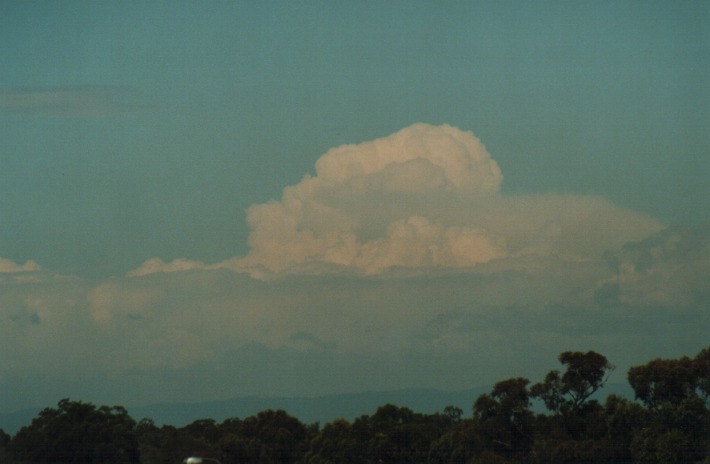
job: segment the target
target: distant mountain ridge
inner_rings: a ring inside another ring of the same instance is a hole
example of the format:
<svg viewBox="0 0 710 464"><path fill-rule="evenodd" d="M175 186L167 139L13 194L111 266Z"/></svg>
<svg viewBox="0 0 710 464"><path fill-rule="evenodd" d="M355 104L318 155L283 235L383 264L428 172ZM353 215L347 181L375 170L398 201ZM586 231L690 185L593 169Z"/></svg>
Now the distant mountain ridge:
<svg viewBox="0 0 710 464"><path fill-rule="evenodd" d="M154 420L157 425L170 424L178 426L185 425L199 418L210 418L220 422L231 417L246 418L268 409L283 409L304 423L309 424L317 422L323 424L341 418L351 421L364 414L373 414L378 407L388 403L409 408L416 412L431 413L442 411L447 406L456 406L461 408L465 414L470 411L477 396L490 390L488 386L459 391L446 391L431 389L410 389L391 391L375 391L359 393L329 395L313 397L242 397L220 401L193 403L164 403L129 409L129 414L136 419L148 417Z"/></svg>
<svg viewBox="0 0 710 464"><path fill-rule="evenodd" d="M248 396L222 400L190 403L168 402L136 407L127 407L129 415L137 421L146 418L152 419L156 425L172 425L180 427L199 419L212 419L219 423L229 418L245 418L269 409L282 409L306 424L320 423L322 425L340 418L351 421L362 415L373 415L378 407L388 404L409 408L415 412L430 414L443 411L448 405L462 408L464 417L470 417L472 413L472 406L479 395L491 392L492 386L482 386L468 390L450 391L431 389L409 389L326 395L313 397L268 397ZM48 405L43 407L7 413L0 413L0 429L13 436L22 426L29 425L44 407L52 407L56 405ZM601 402L607 395L614 394L632 399L633 393L627 384L609 384L596 395Z"/></svg>
<svg viewBox="0 0 710 464"><path fill-rule="evenodd" d="M199 402L167 402L134 407L126 406L131 417L137 421L143 418L151 418L158 426L167 424L180 427L199 419L214 419L217 423L229 418L245 418L269 409L282 409L306 424L318 423L323 424L341 418L351 421L364 414L373 414L379 406L389 403L409 408L416 412L429 413L441 411L448 405L460 407L466 415L470 413L472 405L478 395L490 391L490 387L479 387L470 390L454 391L447 391L432 389L406 389L390 391L374 391L358 393L335 394L311 397L270 397L248 396L222 400ZM44 407L55 407L54 404L41 407L0 414L0 429L12 435L25 425L29 425Z"/></svg>

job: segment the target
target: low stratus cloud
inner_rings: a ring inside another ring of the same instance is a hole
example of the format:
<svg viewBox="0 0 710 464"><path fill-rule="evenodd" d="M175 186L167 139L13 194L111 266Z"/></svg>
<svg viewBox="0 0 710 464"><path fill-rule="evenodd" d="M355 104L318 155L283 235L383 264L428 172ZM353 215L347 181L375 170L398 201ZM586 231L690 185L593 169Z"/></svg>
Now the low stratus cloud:
<svg viewBox="0 0 710 464"><path fill-rule="evenodd" d="M710 260L710 231L668 228L596 259L578 261L552 255L530 254L510 260L494 260L467 268L442 269L396 278L348 274L328 275L291 275L269 280L254 279L244 272L203 268L111 278L98 281L64 278L39 271L37 280L4 281L0 303L0 352L0 385L7 394L5 407L46 405L68 395L88 400L134 404L171 399L180 401L251 394L274 395L300 395L420 386L455 389L490 383L516 375L538 379L555 366L556 354L567 349L596 349L618 366L613 382L623 382L627 367L650 359L695 353L707 343Z"/></svg>

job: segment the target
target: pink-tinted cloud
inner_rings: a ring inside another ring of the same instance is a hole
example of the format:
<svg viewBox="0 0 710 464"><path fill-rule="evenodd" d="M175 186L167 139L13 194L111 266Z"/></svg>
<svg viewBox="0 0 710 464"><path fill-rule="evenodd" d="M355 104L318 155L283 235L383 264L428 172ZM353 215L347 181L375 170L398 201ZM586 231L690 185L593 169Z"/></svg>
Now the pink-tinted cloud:
<svg viewBox="0 0 710 464"><path fill-rule="evenodd" d="M151 274L157 272L177 272L198 269L204 269L205 267L204 263L179 258L167 263L159 258L151 258L143 263L140 267L127 273L129 277L136 277Z"/></svg>
<svg viewBox="0 0 710 464"><path fill-rule="evenodd" d="M599 258L605 250L616 248L630 240L638 240L660 229L662 224L647 216L615 206L602 198L567 195L506 196L499 192L503 177L499 168L479 139L471 133L449 126L415 124L387 137L356 145L347 145L330 150L317 161L315 176L306 176L297 184L285 188L281 200L252 206L248 212L248 222L252 230L249 240L251 250L247 256L226 261L220 265L237 270L248 270L255 275L299 273L314 274L342 271L376 275L394 269L466 268L495 260L509 259L529 254L551 254L572 259Z"/></svg>
<svg viewBox="0 0 710 464"><path fill-rule="evenodd" d="M3 258L0 258L0 273L11 273L26 272L37 271L41 270L40 266L36 262L29 260L22 265L18 264L11 260Z"/></svg>

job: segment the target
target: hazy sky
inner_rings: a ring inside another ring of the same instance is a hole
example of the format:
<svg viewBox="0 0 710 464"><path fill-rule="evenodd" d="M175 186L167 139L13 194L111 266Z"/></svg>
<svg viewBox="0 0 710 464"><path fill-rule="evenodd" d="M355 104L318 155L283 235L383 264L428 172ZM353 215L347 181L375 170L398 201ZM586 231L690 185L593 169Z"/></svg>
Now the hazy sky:
<svg viewBox="0 0 710 464"><path fill-rule="evenodd" d="M599 350L618 366L613 381L624 382L627 367L657 357L693 355L709 343L710 306L710 5L706 2L75 2L0 2L0 411L55 404L61 397L128 406L163 400L207 400L248 394L301 395L412 387L467 388L521 375L540 381L562 350Z"/></svg>

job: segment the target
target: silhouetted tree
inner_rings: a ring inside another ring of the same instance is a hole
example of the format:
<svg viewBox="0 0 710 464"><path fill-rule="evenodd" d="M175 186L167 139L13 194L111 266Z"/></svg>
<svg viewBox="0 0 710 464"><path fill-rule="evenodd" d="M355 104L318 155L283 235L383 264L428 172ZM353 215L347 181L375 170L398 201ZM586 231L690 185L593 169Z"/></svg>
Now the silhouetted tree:
<svg viewBox="0 0 710 464"><path fill-rule="evenodd" d="M7 450L11 440L11 436L2 429L0 429L0 463L7 462Z"/></svg>
<svg viewBox="0 0 710 464"><path fill-rule="evenodd" d="M707 370L708 352L706 347L694 360L685 356L679 359L655 359L644 365L632 367L628 373L628 378L637 398L645 404L649 411L649 418L643 428L632 437L631 447L635 462L654 463L675 463L696 462L708 457L710 445L710 412L707 407L707 382L710 374Z"/></svg>
<svg viewBox="0 0 710 464"><path fill-rule="evenodd" d="M490 393L478 396L473 406L473 417L464 419L461 409L450 405L440 413L424 414L390 404L379 407L372 416L362 415L351 423L340 418L320 428L318 424L308 426L282 410L267 410L245 419L231 418L217 425L213 419L200 419L180 428L170 425L156 426L151 419L142 419L137 425L121 406L99 407L66 399L59 402L57 409L47 408L12 438L0 430L0 463L16 464L133 463L150 464L177 464L190 454L218 459L225 464L251 463L268 464L385 464L408 463L455 464L496 464L665 463L710 464L710 414L708 403L710 384L710 348L705 348L695 358L659 359L629 369L629 381L639 402L611 395L602 404L591 396L600 390L613 367L604 356L594 352L564 352L558 357L566 370L549 372L543 381L530 387L528 379L517 377L496 383ZM550 412L534 415L531 408L532 397L541 398Z"/></svg>
<svg viewBox="0 0 710 464"><path fill-rule="evenodd" d="M531 396L540 398L549 410L558 413L578 410L590 397L602 387L613 367L604 356L593 351L583 352L572 352L568 351L560 354L558 360L567 367L564 373L554 370L547 374L544 382L536 384L531 387Z"/></svg>
<svg viewBox="0 0 710 464"><path fill-rule="evenodd" d="M482 439L477 433L475 422L471 419L467 419L456 422L453 426L442 432L439 437L431 442L428 462L435 464L464 464L469 462L474 456L483 452L484 446Z"/></svg>
<svg viewBox="0 0 710 464"><path fill-rule="evenodd" d="M533 443L533 414L531 410L530 394L527 388L529 380L522 378L513 378L496 383L490 394L484 394L479 397L474 404L474 418L476 422L478 436L482 437L485 449L507 457L523 455L528 453Z"/></svg>
<svg viewBox="0 0 710 464"><path fill-rule="evenodd" d="M633 437L641 430L649 424L650 417L649 412L637 403L615 395L608 395L604 407L604 419L606 423L606 434L604 442L610 462L621 464L633 462L631 447Z"/></svg>
<svg viewBox="0 0 710 464"><path fill-rule="evenodd" d="M710 403L710 347L707 347L699 352L693 361L693 365L696 377L696 385L698 394L709 407Z"/></svg>
<svg viewBox="0 0 710 464"><path fill-rule="evenodd" d="M139 463L138 446L135 433L135 423L124 408L119 406L102 406L98 408L91 404L62 399L58 404L58 409L47 408L40 412L38 417L32 420L31 425L22 428L10 442L10 462L27 463L79 463L83 464L102 463Z"/></svg>
<svg viewBox="0 0 710 464"><path fill-rule="evenodd" d="M228 440L221 440L225 462L268 463L295 463L304 457L308 448L309 437L307 427L296 418L281 410L266 410L237 423L226 424L220 427L223 433L228 427L230 435Z"/></svg>
<svg viewBox="0 0 710 464"><path fill-rule="evenodd" d="M635 393L637 399L641 400L647 407L654 409L667 402L677 404L684 400L696 395L697 376L691 359L686 356L679 359L656 359L644 365L632 367L628 373L628 380Z"/></svg>
<svg viewBox="0 0 710 464"><path fill-rule="evenodd" d="M440 433L440 428L445 420L441 415L428 416L416 413L405 407L398 407L391 404L387 404L378 408L373 416L362 416L356 419L352 426L353 433L359 446L357 462L374 463L380 462L393 463L424 462L429 454L430 444Z"/></svg>

